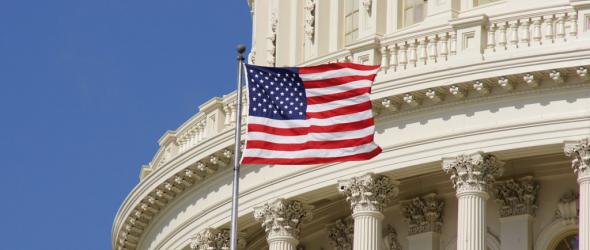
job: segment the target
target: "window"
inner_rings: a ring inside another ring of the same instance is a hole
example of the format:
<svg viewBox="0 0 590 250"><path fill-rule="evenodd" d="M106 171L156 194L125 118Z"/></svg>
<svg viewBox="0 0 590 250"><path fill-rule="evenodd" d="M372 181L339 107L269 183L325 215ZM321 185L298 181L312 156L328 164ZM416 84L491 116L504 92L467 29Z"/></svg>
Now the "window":
<svg viewBox="0 0 590 250"><path fill-rule="evenodd" d="M555 250L576 250L580 249L578 247L579 241L578 234L571 234L567 236L560 240L555 248Z"/></svg>
<svg viewBox="0 0 590 250"><path fill-rule="evenodd" d="M345 5L345 28L344 41L346 45L350 44L356 40L358 36L358 31L359 9L359 0L346 0Z"/></svg>
<svg viewBox="0 0 590 250"><path fill-rule="evenodd" d="M406 27L423 21L427 13L427 0L403 0L403 26Z"/></svg>

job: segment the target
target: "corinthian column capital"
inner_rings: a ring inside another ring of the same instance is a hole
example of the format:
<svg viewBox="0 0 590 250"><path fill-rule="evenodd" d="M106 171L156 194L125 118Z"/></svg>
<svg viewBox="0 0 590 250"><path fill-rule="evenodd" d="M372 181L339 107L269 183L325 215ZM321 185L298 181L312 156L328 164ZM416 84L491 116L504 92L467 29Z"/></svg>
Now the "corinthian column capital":
<svg viewBox="0 0 590 250"><path fill-rule="evenodd" d="M456 157L448 158L443 159L443 169L446 173L451 174L451 181L458 194L465 192L487 192L490 187L495 183L495 177L500 176L503 171L502 167L504 163L491 154L480 152L475 153L460 155Z"/></svg>
<svg viewBox="0 0 590 250"><path fill-rule="evenodd" d="M590 138L586 138L578 141L565 142L564 151L567 156L572 158L572 167L577 175L579 180L582 179L590 179Z"/></svg>
<svg viewBox="0 0 590 250"><path fill-rule="evenodd" d="M388 177L370 173L361 176L339 181L339 191L345 195L350 203L354 213L362 211L376 211L381 212L384 206L391 197L397 195L399 182L390 180Z"/></svg>
<svg viewBox="0 0 590 250"><path fill-rule="evenodd" d="M539 184L534 181L532 176L527 176L517 179L511 179L496 183L494 191L494 195L499 208L500 217L505 217L528 214L529 215L534 216L535 214L537 195L539 188Z"/></svg>
<svg viewBox="0 0 590 250"><path fill-rule="evenodd" d="M442 200L438 199L436 193L432 193L421 197L416 197L410 200L404 201L402 203L402 213L409 225L409 231L408 235L413 235L428 232L433 232L440 233L442 226L442 214L444 206L444 202Z"/></svg>
<svg viewBox="0 0 590 250"><path fill-rule="evenodd" d="M190 245L190 249L195 250L229 249L230 245L230 232L228 229L224 229L220 230L211 228L207 228L200 233L195 236L191 241ZM246 246L246 242L243 233L238 234L238 249L244 249Z"/></svg>
<svg viewBox="0 0 590 250"><path fill-rule="evenodd" d="M267 238L269 242L276 238L289 238L292 240L298 240L301 223L305 222L311 219L312 215L311 211L312 207L296 200L278 199L277 200L263 205L254 209L254 216L257 221L261 222L267 234Z"/></svg>
<svg viewBox="0 0 590 250"><path fill-rule="evenodd" d="M353 246L354 228L354 222L351 217L347 217L343 219L339 219L334 223L327 226L328 236L330 240L330 245L336 250L352 250Z"/></svg>

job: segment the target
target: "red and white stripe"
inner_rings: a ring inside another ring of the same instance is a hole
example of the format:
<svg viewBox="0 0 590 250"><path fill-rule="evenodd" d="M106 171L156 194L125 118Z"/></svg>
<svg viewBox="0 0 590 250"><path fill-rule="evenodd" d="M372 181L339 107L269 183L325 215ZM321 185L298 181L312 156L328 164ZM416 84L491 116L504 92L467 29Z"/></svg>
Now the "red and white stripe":
<svg viewBox="0 0 590 250"><path fill-rule="evenodd" d="M303 81L307 98L307 120L277 120L252 116L248 116L248 127L247 140L241 164L273 164L294 165L315 164L347 161L364 160L372 158L380 153L381 149L373 140L375 130L370 99L371 85L377 73L379 66L371 66L348 63L337 63L299 68L299 76Z"/></svg>

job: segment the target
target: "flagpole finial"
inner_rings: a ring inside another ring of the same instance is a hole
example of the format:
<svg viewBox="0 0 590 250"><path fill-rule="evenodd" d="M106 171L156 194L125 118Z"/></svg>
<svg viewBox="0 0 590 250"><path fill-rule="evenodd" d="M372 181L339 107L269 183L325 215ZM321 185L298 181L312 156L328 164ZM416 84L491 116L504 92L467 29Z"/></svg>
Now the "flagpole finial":
<svg viewBox="0 0 590 250"><path fill-rule="evenodd" d="M243 54L246 50L246 46L243 44L239 44L237 47L238 56L237 59L240 60L244 60L244 58Z"/></svg>

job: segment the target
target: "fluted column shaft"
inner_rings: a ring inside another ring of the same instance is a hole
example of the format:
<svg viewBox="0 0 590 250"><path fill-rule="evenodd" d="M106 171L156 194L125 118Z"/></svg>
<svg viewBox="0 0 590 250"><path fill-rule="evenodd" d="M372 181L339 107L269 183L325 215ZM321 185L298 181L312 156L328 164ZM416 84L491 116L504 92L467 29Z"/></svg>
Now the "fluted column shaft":
<svg viewBox="0 0 590 250"><path fill-rule="evenodd" d="M382 221L384 217L382 210L388 199L393 196L397 195L399 182L391 180L385 176L370 173L359 177L339 181L339 191L347 196L347 200L351 203L352 213L352 217L354 221L353 250L381 250L382 246Z"/></svg>
<svg viewBox="0 0 590 250"><path fill-rule="evenodd" d="M382 221L384 216L381 212L375 211L360 211L352 214L354 221L354 226L353 249L356 250L374 250L381 249L382 241Z"/></svg>
<svg viewBox="0 0 590 250"><path fill-rule="evenodd" d="M269 237L268 236L267 241L269 245L269 250L296 250L296 248L299 242L296 238L289 236L282 236L280 237Z"/></svg>
<svg viewBox="0 0 590 250"><path fill-rule="evenodd" d="M457 250L474 250L478 249L485 250L486 248L485 244L486 224L486 203L489 196L486 192L474 191L475 192L469 191L465 192L457 192L458 204L458 225L457 246Z"/></svg>
<svg viewBox="0 0 590 250"><path fill-rule="evenodd" d="M579 201L579 250L590 250L590 171L586 171L585 174L580 174L578 178L579 188L580 186Z"/></svg>
<svg viewBox="0 0 590 250"><path fill-rule="evenodd" d="M590 138L586 138L579 141L567 142L565 144L564 151L566 155L572 157L572 167L574 171L578 176L577 180L580 188L579 197L579 250L590 250L590 174Z"/></svg>
<svg viewBox="0 0 590 250"><path fill-rule="evenodd" d="M489 197L488 191L495 182L495 177L501 175L502 171L503 162L499 161L495 156L481 152L467 155L462 155L452 158L443 159L443 170L451 175L451 180L457 192L458 204L457 250L486 250L485 242L486 234L486 202Z"/></svg>

